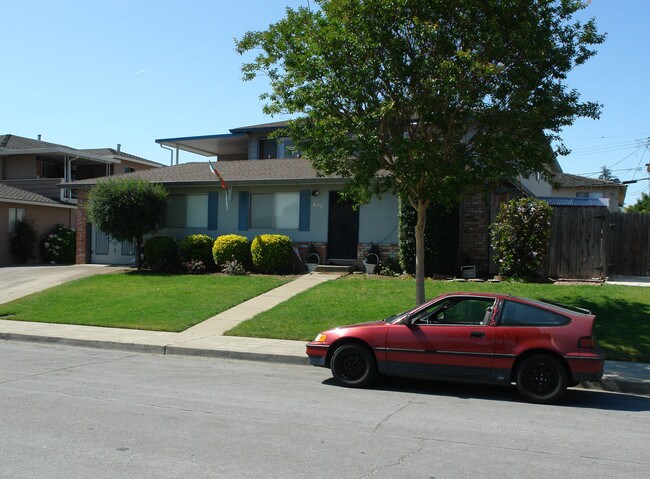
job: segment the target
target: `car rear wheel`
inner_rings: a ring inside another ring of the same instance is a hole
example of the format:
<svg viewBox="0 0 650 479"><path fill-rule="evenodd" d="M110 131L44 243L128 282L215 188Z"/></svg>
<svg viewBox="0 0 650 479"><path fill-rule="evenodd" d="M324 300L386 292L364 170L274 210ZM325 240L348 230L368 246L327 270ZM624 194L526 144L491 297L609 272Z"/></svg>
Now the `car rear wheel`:
<svg viewBox="0 0 650 479"><path fill-rule="evenodd" d="M537 354L527 358L522 362L517 370L516 379L516 385L521 395L529 401L540 403L553 403L558 401L564 394L566 390L568 382L568 376L565 368L557 359L545 354Z"/></svg>
<svg viewBox="0 0 650 479"><path fill-rule="evenodd" d="M334 377L340 384L349 387L365 387L372 383L377 374L377 367L375 359L369 350L361 345L355 344L347 344L337 348L332 357L331 364L331 370Z"/></svg>

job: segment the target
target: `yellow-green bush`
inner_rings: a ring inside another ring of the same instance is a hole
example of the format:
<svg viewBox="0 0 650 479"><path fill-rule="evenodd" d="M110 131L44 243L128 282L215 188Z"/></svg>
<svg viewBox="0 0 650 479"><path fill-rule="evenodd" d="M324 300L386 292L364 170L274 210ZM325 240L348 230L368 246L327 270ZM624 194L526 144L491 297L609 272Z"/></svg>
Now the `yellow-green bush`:
<svg viewBox="0 0 650 479"><path fill-rule="evenodd" d="M236 260L249 270L251 266L251 253L249 240L243 236L232 234L217 237L212 248L212 253L215 264L219 266L223 265L228 261Z"/></svg>
<svg viewBox="0 0 650 479"><path fill-rule="evenodd" d="M194 234L186 237L182 240L179 246L179 254L182 262L199 261L203 262L204 266L209 269L214 269L215 266L213 260L212 251L214 240L212 237L204 234Z"/></svg>
<svg viewBox="0 0 650 479"><path fill-rule="evenodd" d="M283 235L266 234L258 236L252 241L251 248L251 254L253 263L256 269L263 273L282 274L291 273L293 264L293 245L290 238Z"/></svg>

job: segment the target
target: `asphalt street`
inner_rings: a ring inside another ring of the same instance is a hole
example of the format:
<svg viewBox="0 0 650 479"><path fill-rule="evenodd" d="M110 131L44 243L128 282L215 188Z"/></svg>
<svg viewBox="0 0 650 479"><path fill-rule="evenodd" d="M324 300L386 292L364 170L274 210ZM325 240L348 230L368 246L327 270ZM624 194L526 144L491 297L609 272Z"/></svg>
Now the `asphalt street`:
<svg viewBox="0 0 650 479"><path fill-rule="evenodd" d="M552 407L523 403L515 389L386 379L370 390L345 389L333 384L328 370L301 366L209 358L155 355L42 344L0 342L0 477L5 478L338 478L451 478L646 477L650 466L650 398L599 391L571 389L563 403Z"/></svg>

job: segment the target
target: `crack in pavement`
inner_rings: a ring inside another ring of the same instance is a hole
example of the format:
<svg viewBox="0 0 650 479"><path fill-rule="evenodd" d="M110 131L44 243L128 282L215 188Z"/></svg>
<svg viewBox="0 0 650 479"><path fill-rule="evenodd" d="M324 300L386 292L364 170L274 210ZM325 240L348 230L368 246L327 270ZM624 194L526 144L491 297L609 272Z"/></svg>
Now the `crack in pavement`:
<svg viewBox="0 0 650 479"><path fill-rule="evenodd" d="M38 373L30 374L18 377L0 381L0 385L7 384L13 382L36 377L43 376L53 373L70 370L86 366L90 366L107 363L121 361L125 359L128 359L134 356L138 356L135 354L129 354L122 357L116 358L112 358L99 361L89 362L84 363L60 368L52 369L44 371Z"/></svg>
<svg viewBox="0 0 650 479"><path fill-rule="evenodd" d="M400 465L404 460L417 454L421 452L424 446L428 439L421 438L418 442L417 446L412 450L401 456L395 461L390 463L384 464L377 466L374 470L369 473L365 475L360 477L359 479L364 479L370 477L383 469Z"/></svg>
<svg viewBox="0 0 650 479"><path fill-rule="evenodd" d="M404 410L408 407L412 405L414 399L413 396L412 397L408 399L406 404L395 411L389 414L382 420L378 423L377 424L373 430L372 433L376 433L379 429L381 427L389 420L396 415Z"/></svg>

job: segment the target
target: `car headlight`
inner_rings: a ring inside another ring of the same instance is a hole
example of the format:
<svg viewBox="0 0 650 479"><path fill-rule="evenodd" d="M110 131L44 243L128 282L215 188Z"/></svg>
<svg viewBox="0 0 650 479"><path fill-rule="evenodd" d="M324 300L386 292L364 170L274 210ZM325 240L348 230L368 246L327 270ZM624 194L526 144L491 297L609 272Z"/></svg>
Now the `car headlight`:
<svg viewBox="0 0 650 479"><path fill-rule="evenodd" d="M319 333L314 340L314 342L325 342L325 341L327 337L325 334Z"/></svg>

